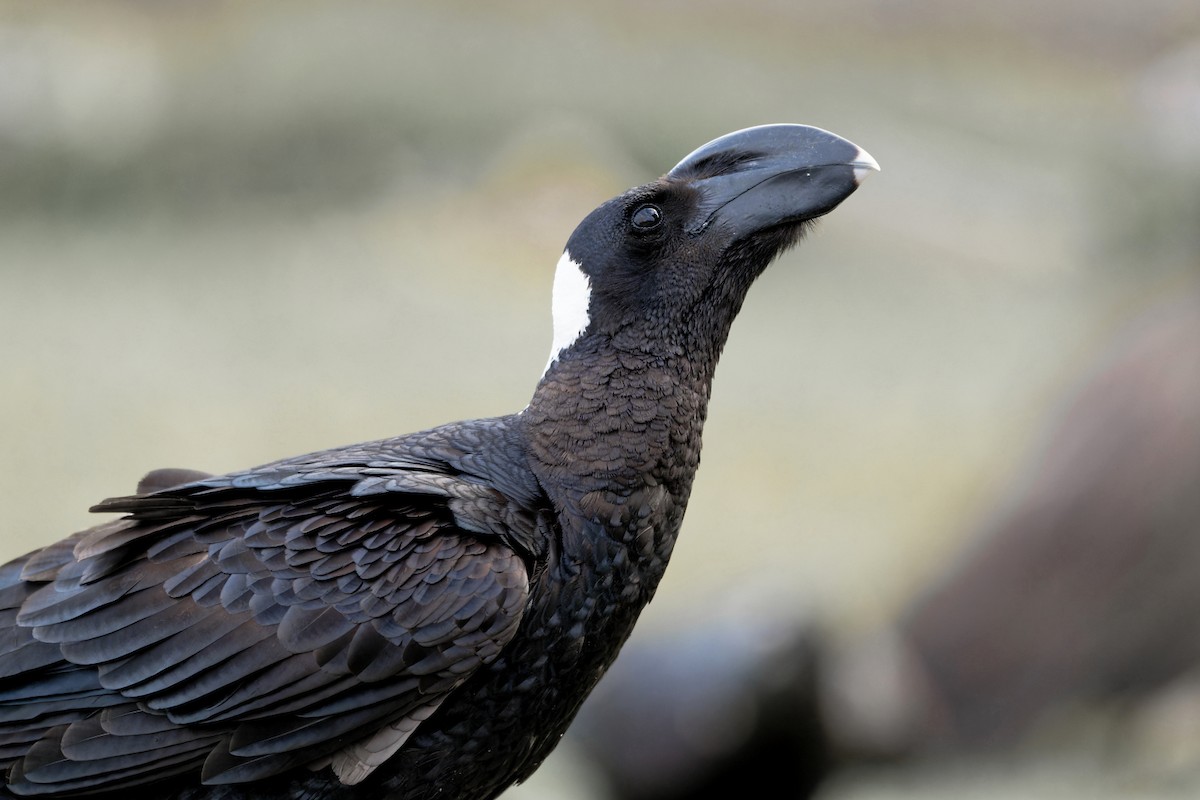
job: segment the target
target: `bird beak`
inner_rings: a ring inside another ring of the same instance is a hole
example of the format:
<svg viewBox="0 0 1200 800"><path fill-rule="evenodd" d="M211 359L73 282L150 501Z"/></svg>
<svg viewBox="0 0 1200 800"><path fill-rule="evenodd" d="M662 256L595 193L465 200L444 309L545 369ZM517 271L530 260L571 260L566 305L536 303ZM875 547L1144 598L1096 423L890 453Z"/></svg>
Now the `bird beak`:
<svg viewBox="0 0 1200 800"><path fill-rule="evenodd" d="M697 212L686 230L694 235L717 223L728 228L736 239L776 226L801 222L827 214L856 189L865 176L880 169L875 159L855 144L819 128L790 124L777 124L749 128L720 137L692 152L667 174L667 179L688 182L697 190L700 198Z"/></svg>

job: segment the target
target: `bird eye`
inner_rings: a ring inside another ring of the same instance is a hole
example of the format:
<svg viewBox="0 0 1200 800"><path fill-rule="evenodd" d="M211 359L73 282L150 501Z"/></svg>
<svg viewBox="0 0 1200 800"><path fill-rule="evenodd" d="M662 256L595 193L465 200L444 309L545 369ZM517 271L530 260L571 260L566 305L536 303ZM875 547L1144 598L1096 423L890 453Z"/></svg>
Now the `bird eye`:
<svg viewBox="0 0 1200 800"><path fill-rule="evenodd" d="M632 226L640 231L647 231L656 227L660 224L662 217L662 212L658 207L652 204L645 204L635 209L630 219Z"/></svg>

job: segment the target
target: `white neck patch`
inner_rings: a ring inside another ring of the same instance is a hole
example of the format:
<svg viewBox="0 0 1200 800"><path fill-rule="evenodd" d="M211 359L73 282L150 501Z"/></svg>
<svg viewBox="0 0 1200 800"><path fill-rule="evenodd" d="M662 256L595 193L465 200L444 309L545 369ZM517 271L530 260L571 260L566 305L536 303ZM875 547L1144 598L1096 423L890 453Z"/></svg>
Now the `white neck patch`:
<svg viewBox="0 0 1200 800"><path fill-rule="evenodd" d="M572 259L569 252L565 250L556 267L552 292L553 339L550 355L543 376L562 352L576 341L590 323L589 312L591 291L590 279L583 271L579 264Z"/></svg>

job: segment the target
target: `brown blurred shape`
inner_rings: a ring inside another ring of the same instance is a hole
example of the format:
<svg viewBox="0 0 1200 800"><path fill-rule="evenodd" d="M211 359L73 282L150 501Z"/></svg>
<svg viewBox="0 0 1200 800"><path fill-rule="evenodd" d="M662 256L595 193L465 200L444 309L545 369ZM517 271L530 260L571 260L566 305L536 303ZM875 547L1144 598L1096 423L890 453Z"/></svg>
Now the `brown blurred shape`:
<svg viewBox="0 0 1200 800"><path fill-rule="evenodd" d="M1036 454L1013 495L949 569L902 616L898 633L925 672L925 682L942 717L923 743L957 749L1011 744L1050 709L1069 703L1140 694L1159 687L1197 665L1200 648L1196 625L1200 609L1200 296L1193 294L1151 308L1123 333L1051 421Z"/></svg>

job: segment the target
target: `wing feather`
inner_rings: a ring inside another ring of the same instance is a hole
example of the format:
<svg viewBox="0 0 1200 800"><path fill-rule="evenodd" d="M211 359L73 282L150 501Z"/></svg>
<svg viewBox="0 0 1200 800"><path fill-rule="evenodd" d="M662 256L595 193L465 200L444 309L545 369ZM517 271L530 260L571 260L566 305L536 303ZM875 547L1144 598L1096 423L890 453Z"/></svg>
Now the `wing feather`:
<svg viewBox="0 0 1200 800"><path fill-rule="evenodd" d="M11 617L12 631L0 632L0 675L14 679L0 685L0 768L8 765L13 788L33 795L118 788L197 768L208 783L231 783L265 777L299 766L330 764L346 783L356 783L398 749L454 688L499 653L515 633L529 595L529 555L495 533L501 521L465 519L452 500L467 498L472 513L495 513L496 492L435 470L425 461L409 476L393 461L365 479L362 468L334 467L303 474L282 469L221 479L175 470L145 481L157 494L107 501L96 508L130 513L0 568L0 622ZM176 489L167 484L178 477L192 481Z"/></svg>
<svg viewBox="0 0 1200 800"><path fill-rule="evenodd" d="M405 497L400 512L373 499L369 505L322 497L238 502L216 495L223 511L208 517L202 505L154 504L143 523L133 500L118 504L134 517L99 527L12 566L47 583L26 580L18 608L7 609L18 625L0 641L8 674L29 676L24 699L11 691L0 696L0 755L11 764L12 785L35 795L126 786L203 765L204 781L221 783L251 780L309 763L332 763L342 779L355 783L384 761L468 674L496 655L515 631L529 592L524 559L505 543L464 533L442 499ZM23 716L41 716L42 725L6 730ZM31 675L61 657L60 674Z"/></svg>

